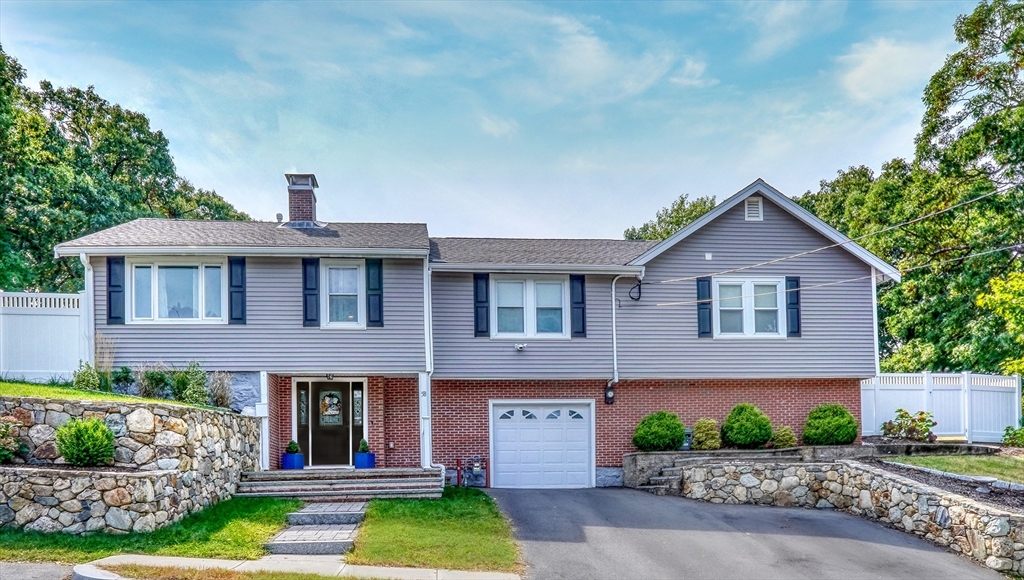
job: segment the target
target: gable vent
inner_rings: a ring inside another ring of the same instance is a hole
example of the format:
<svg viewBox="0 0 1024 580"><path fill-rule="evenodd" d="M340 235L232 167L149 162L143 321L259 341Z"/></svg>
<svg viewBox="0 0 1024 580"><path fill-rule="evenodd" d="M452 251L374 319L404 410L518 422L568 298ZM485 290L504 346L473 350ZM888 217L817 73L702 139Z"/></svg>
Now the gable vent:
<svg viewBox="0 0 1024 580"><path fill-rule="evenodd" d="M762 202L762 198L757 196L747 197L745 201L745 221L763 221Z"/></svg>

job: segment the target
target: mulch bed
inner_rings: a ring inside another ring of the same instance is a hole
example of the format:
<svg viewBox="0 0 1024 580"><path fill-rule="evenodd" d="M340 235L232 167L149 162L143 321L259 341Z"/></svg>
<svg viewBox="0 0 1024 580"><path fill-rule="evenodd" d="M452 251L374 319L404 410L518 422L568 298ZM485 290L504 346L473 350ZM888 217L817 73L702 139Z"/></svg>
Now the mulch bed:
<svg viewBox="0 0 1024 580"><path fill-rule="evenodd" d="M1024 492L996 489L992 489L990 493L980 493L976 491L979 484L971 483L949 477L937 475L891 464L875 458L862 460L862 461L909 479L971 498L980 502L1020 512L1024 511ZM1016 454L1014 451L1008 454Z"/></svg>
<svg viewBox="0 0 1024 580"><path fill-rule="evenodd" d="M67 464L39 464L15 463L13 464L5 464L6 467L14 467L38 469L51 470L98 472L110 472L133 473L141 472L138 468L134 467L104 466L88 467L74 466Z"/></svg>

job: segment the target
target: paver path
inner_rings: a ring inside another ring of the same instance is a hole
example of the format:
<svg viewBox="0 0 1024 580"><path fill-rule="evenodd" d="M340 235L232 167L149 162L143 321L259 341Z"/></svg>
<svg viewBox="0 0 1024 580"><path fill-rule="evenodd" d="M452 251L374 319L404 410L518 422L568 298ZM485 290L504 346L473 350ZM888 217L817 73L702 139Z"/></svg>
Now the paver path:
<svg viewBox="0 0 1024 580"><path fill-rule="evenodd" d="M967 579L1005 580L1004 576L913 536L846 513L824 510L714 504L620 488L601 488L578 490L488 490L513 523L517 540L522 544L529 579L592 579L633 578L658 579L727 578L788 579L792 578Z"/></svg>
<svg viewBox="0 0 1024 580"><path fill-rule="evenodd" d="M298 511L288 515L289 526L274 537L265 545L272 554L296 554L305 555L328 554L342 554L348 552L353 545L358 526L362 521L366 506L364 502L333 502L329 503L310 503Z"/></svg>

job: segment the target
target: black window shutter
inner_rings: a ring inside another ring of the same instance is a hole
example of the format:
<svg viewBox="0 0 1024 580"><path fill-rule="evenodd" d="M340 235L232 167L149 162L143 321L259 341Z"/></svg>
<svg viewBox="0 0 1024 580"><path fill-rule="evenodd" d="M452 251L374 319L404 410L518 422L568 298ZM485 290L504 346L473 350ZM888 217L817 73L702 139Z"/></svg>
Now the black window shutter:
<svg viewBox="0 0 1024 580"><path fill-rule="evenodd" d="M229 281L229 324L246 324L246 265L244 257L228 257Z"/></svg>
<svg viewBox="0 0 1024 580"><path fill-rule="evenodd" d="M109 256L107 260L107 324L125 324L125 258L121 256Z"/></svg>
<svg viewBox="0 0 1024 580"><path fill-rule="evenodd" d="M474 274L474 336L479 337L489 337L489 301L488 297L489 289L489 275L485 273L483 274Z"/></svg>
<svg viewBox="0 0 1024 580"><path fill-rule="evenodd" d="M709 276L696 279L697 290L698 337L713 337L712 293L711 291L712 285L712 280Z"/></svg>
<svg viewBox="0 0 1024 580"><path fill-rule="evenodd" d="M785 281L786 295L787 336L792 337L797 337L801 336L800 318L800 277L786 277Z"/></svg>
<svg viewBox="0 0 1024 580"><path fill-rule="evenodd" d="M320 326L319 317L319 306L320 302L319 289L319 258L303 258L302 263L303 317L303 326L312 327Z"/></svg>
<svg viewBox="0 0 1024 580"><path fill-rule="evenodd" d="M572 337L586 337L586 308L585 285L585 276L581 275L570 275L571 331Z"/></svg>
<svg viewBox="0 0 1024 580"><path fill-rule="evenodd" d="M366 259L366 273L367 327L383 327L383 284L382 259Z"/></svg>

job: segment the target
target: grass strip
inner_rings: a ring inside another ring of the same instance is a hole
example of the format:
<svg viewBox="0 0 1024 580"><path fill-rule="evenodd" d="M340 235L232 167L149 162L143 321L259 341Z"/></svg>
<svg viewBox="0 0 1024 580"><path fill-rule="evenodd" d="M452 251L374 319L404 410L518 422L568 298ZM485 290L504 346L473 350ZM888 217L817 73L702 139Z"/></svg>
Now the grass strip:
<svg viewBox="0 0 1024 580"><path fill-rule="evenodd" d="M1003 481L1019 483L1024 483L1024 458L1004 455L962 455L940 456L915 456L887 457L886 460L898 463L923 467L966 476L991 476Z"/></svg>

